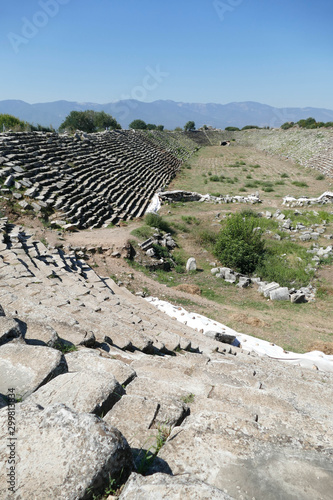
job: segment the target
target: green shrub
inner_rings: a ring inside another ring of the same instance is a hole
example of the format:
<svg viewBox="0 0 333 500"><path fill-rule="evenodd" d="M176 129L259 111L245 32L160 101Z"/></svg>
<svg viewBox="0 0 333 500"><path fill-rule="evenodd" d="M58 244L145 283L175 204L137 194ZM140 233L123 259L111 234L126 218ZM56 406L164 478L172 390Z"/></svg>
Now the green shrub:
<svg viewBox="0 0 333 500"><path fill-rule="evenodd" d="M265 251L265 244L262 238L262 229L254 230L258 226L256 218L249 214L244 216L244 212L231 215L226 225L219 233L215 247L215 255L223 264L239 272L249 274L254 272L263 259Z"/></svg>
<svg viewBox="0 0 333 500"><path fill-rule="evenodd" d="M298 187L309 187L308 184L303 181L293 181L292 184Z"/></svg>
<svg viewBox="0 0 333 500"><path fill-rule="evenodd" d="M320 175L316 176L316 180L324 180L325 178L326 177L322 174L318 174Z"/></svg>
<svg viewBox="0 0 333 500"><path fill-rule="evenodd" d="M259 129L260 127L253 125L247 125L245 126L240 130L256 129Z"/></svg>
<svg viewBox="0 0 333 500"><path fill-rule="evenodd" d="M313 276L314 272L307 272L305 266L306 262L305 260L299 261L296 257L299 250L291 248L289 241L282 245L281 246L282 241L275 245L270 241L271 246L267 249L265 257L261 264L256 271L261 278L268 281L276 281L282 286L291 286L298 287L308 285L310 280ZM285 247L288 257L281 255Z"/></svg>
<svg viewBox="0 0 333 500"><path fill-rule="evenodd" d="M250 188L256 188L261 184L258 181L254 180L255 181L250 181L246 183L245 182L245 187Z"/></svg>
<svg viewBox="0 0 333 500"><path fill-rule="evenodd" d="M203 246L213 246L216 244L217 238L217 234L211 230L209 229L203 229L205 230L198 231L195 236L199 244Z"/></svg>
<svg viewBox="0 0 333 500"><path fill-rule="evenodd" d="M167 248L157 244L153 244L152 248L154 249L155 255L158 259L164 258L166 259L170 257L169 251Z"/></svg>
<svg viewBox="0 0 333 500"><path fill-rule="evenodd" d="M160 230L168 233L172 233L172 229L168 222L163 219L162 217L157 214L153 213L148 213L145 217L145 222L148 226L160 229Z"/></svg>
<svg viewBox="0 0 333 500"><path fill-rule="evenodd" d="M199 225L200 223L200 221L194 216L181 216L181 219L188 224L194 224Z"/></svg>
<svg viewBox="0 0 333 500"><path fill-rule="evenodd" d="M289 175L286 173L282 173L281 176L281 178L289 178Z"/></svg>
<svg viewBox="0 0 333 500"><path fill-rule="evenodd" d="M132 231L131 232L132 235L138 237L138 238L147 239L152 236L154 231L151 226L146 225L144 225L140 227L135 229Z"/></svg>

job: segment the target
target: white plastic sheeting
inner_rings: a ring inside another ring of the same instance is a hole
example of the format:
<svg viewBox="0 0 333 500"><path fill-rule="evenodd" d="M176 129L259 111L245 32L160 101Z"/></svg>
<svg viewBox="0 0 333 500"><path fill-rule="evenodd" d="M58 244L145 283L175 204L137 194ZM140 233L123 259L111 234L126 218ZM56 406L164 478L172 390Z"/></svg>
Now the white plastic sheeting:
<svg viewBox="0 0 333 500"><path fill-rule="evenodd" d="M308 368L316 368L322 371L333 372L333 355L327 355L319 351L314 351L302 354L284 351L283 348L271 343L245 334L239 333L232 329L218 322L196 313L190 312L179 306L175 306L167 302L154 297L147 297L146 300L169 316L175 318L182 323L199 332L203 330L203 334L208 331L222 332L228 334L236 336L242 348L250 351L254 351L260 355L266 355L271 358Z"/></svg>
<svg viewBox="0 0 333 500"><path fill-rule="evenodd" d="M157 213L159 210L161 206L161 205L160 199L158 193L156 193L153 197L153 198L147 209L145 213Z"/></svg>

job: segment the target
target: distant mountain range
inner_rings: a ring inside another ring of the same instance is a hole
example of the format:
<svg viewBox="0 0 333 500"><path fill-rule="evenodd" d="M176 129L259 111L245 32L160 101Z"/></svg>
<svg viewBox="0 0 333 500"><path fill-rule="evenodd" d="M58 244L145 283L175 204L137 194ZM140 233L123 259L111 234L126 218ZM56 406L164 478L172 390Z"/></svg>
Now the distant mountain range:
<svg viewBox="0 0 333 500"><path fill-rule="evenodd" d="M223 129L228 126L236 126L241 128L246 125L277 127L288 121L297 121L311 116L318 121L333 121L333 110L309 107L303 108L275 108L271 106L255 102L235 102L227 104L218 104L210 103L206 104L177 102L170 100L159 100L149 103L133 100L124 100L105 104L72 102L63 100L53 102L30 104L20 100L2 100L0 104L0 113L8 113L35 125L52 126L57 129L66 117L72 110L81 111L89 109L97 111L104 111L116 118L123 128L127 128L133 119L143 119L146 123L161 124L167 129L173 129L178 126L183 127L187 121L193 120L198 128L205 124L217 128Z"/></svg>

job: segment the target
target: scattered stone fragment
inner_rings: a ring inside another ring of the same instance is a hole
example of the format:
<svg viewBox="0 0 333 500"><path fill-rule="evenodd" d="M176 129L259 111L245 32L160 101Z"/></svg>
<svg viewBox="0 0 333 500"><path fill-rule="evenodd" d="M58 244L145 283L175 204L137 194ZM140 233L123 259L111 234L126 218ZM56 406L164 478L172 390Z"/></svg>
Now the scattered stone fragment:
<svg viewBox="0 0 333 500"><path fill-rule="evenodd" d="M290 299L292 303L303 303L307 302L306 297L304 293L297 293L297 292L295 293L290 295Z"/></svg>
<svg viewBox="0 0 333 500"><path fill-rule="evenodd" d="M188 272L197 270L196 259L192 257L188 259L186 265L186 271Z"/></svg>
<svg viewBox="0 0 333 500"><path fill-rule="evenodd" d="M206 337L216 340L225 344L232 344L236 339L237 338L233 335L228 334L221 332L209 331L207 331L204 333Z"/></svg>

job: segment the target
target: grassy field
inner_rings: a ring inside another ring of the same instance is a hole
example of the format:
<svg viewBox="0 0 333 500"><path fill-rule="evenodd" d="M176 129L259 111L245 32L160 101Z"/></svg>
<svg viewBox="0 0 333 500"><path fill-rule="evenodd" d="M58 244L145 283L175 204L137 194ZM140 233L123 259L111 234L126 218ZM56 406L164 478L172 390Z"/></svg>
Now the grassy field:
<svg viewBox="0 0 333 500"><path fill-rule="evenodd" d="M171 272L159 272L154 275L154 279L168 286L165 299L217 320L238 331L256 336L277 344L288 350L304 352L312 348L315 343L323 350L326 342L326 353L333 349L333 306L332 264L321 265L315 273L303 274L303 285L314 284L318 290L315 303L296 304L269 301L258 293L255 286L247 289L240 289L212 276L210 270L213 263L221 266L213 252L213 243L228 214L247 208L259 212L280 210L295 223L299 222L307 226L317 223L320 228L323 220L327 221L325 234L333 233L333 221L332 206L302 207L298 215L282 206L283 196L318 196L327 190L327 180L313 169L306 169L295 163L274 158L250 148L233 145L225 148L216 146L203 148L192 156L183 167L168 189L183 189L203 193L235 195L258 192L263 204L252 206L242 204L182 203L173 203L162 207L160 213L173 229L178 248L174 254L177 265ZM305 252L313 246L313 241L301 243L297 237L295 242L290 241L290 235L281 232L276 220L261 218L258 223L263 227L268 246L280 245L281 254L286 254L286 267L292 266L292 262L302 261L302 269L311 262L312 254ZM173 294L173 288L184 284L198 286L202 294L179 298ZM184 273L184 264L189 256L196 258L198 268L195 273ZM331 243L321 235L316 243L325 247ZM150 232L145 228L141 234L135 234L140 239ZM277 233L283 237L281 241L274 240Z"/></svg>

